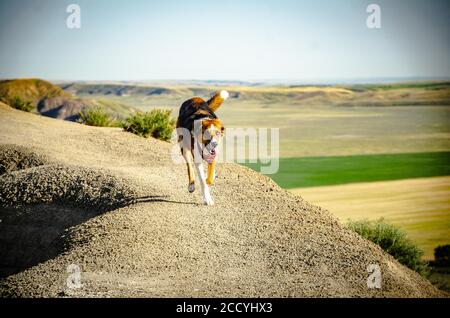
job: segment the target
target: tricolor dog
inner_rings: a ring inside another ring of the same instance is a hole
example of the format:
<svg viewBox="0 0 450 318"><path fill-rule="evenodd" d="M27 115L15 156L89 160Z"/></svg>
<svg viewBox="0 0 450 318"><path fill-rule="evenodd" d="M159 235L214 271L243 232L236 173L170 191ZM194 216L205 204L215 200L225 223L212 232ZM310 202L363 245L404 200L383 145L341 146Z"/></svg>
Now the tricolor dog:
<svg viewBox="0 0 450 318"><path fill-rule="evenodd" d="M178 118L177 125L178 140L180 144L182 155L186 162L189 180L188 187L188 191L192 193L195 189L195 180L193 166L195 166L200 183L204 203L208 205L213 205L214 203L210 193L209 186L213 184L215 177L215 169L219 145L224 133L224 127L216 115L215 112L229 95L227 91L222 90L214 95L206 102L201 98L197 97L192 98L186 101L181 105ZM208 164L206 176L203 165L204 160Z"/></svg>

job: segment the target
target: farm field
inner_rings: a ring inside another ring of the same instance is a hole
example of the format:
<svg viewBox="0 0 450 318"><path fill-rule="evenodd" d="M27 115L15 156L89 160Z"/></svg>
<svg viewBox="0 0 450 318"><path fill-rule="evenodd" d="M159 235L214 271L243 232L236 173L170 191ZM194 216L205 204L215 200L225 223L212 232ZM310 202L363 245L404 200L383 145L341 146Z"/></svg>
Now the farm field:
<svg viewBox="0 0 450 318"><path fill-rule="evenodd" d="M291 191L301 196L306 200L327 209L345 223L350 219L354 220L365 219L376 219L383 218L389 222L400 226L407 232L408 236L419 244L425 251L424 259L433 259L433 251L436 246L450 243L450 176L445 177L423 178L392 181L374 182L320 187L291 189Z"/></svg>
<svg viewBox="0 0 450 318"><path fill-rule="evenodd" d="M139 86L87 84L60 85L78 97L87 97L131 106L143 111L159 108L171 109L175 118L182 102L187 99L196 96L206 99L217 89L226 89L230 90L230 97L217 112L226 128L280 128L280 157L302 157L341 156L369 154L437 152L450 150L450 83L431 83L429 84L402 84L377 86L371 85L363 85L347 87L333 86L258 87L244 86L157 86L153 87Z"/></svg>
<svg viewBox="0 0 450 318"><path fill-rule="evenodd" d="M345 184L357 182L365 182L389 180L393 180L450 175L450 152L432 152L428 153L414 153L392 154L315 157L291 158L280 158L279 169L277 173L269 176L279 185L284 188L310 187L330 185ZM249 167L259 171L259 163L254 164L246 163Z"/></svg>

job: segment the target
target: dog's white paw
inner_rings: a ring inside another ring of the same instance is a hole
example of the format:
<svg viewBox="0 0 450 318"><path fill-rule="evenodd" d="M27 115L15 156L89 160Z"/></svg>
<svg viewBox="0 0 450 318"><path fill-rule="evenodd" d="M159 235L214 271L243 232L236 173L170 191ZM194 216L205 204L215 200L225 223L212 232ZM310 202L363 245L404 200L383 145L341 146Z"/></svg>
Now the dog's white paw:
<svg viewBox="0 0 450 318"><path fill-rule="evenodd" d="M195 185L196 184L192 183L188 185L188 189L189 193L191 193L195 191Z"/></svg>
<svg viewBox="0 0 450 318"><path fill-rule="evenodd" d="M212 206L214 205L214 201L210 198L208 199L203 200L205 201L205 205Z"/></svg>
<svg viewBox="0 0 450 318"><path fill-rule="evenodd" d="M214 205L214 202L210 195L208 196L204 196L203 200L204 199L205 206L206 205L210 206Z"/></svg>

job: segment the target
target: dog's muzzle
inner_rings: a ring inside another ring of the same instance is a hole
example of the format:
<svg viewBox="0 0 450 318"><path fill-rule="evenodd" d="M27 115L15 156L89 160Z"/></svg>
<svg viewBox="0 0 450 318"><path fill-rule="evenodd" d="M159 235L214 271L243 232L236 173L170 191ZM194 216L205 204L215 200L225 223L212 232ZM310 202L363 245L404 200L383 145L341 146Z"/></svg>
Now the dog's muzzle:
<svg viewBox="0 0 450 318"><path fill-rule="evenodd" d="M209 151L205 148L202 153L202 156L204 160L208 163L212 163L215 159L217 154L217 150L215 148Z"/></svg>

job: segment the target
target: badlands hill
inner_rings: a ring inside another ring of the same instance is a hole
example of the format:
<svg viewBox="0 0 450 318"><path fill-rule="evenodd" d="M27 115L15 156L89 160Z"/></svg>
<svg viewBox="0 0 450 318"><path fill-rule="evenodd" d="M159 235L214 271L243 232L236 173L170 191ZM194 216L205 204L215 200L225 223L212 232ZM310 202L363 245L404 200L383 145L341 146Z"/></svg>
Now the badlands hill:
<svg viewBox="0 0 450 318"><path fill-rule="evenodd" d="M450 81L442 81L410 82L387 84L322 85L281 85L275 86L267 84L254 84L242 82L228 82L223 83L187 81L179 83L163 82L142 83L126 82L76 82L60 83L59 86L67 92L79 97L98 97L117 100L140 104L145 100L147 105L153 100L159 101L166 107L173 104L169 101L184 100L193 96L207 96L213 91L226 87L230 94L231 99L243 102L254 101L271 104L278 103L300 106L322 105L333 106L399 106L450 105Z"/></svg>
<svg viewBox="0 0 450 318"><path fill-rule="evenodd" d="M17 102L28 103L32 106L32 111L49 117L73 121L77 121L80 112L88 108L95 107L100 107L112 115L120 117L128 114L135 110L131 107L127 106L117 102L86 98L77 98L70 93L65 91L61 88L47 81L41 79L27 78L19 79L4 80L0 81L0 102L8 104L12 106Z"/></svg>
<svg viewBox="0 0 450 318"><path fill-rule="evenodd" d="M187 190L185 166L173 164L170 156L171 144L152 139L146 139L124 132L117 128L96 128L22 112L0 103L0 291L2 297L36 296L57 297L145 297L183 296L196 297L226 296L297 297L433 297L444 295L422 277L402 265L375 245L348 229L329 213L280 188L268 178L237 164L219 164L217 183L212 190L216 205L212 208L202 205L199 193L189 194ZM379 264L382 276L382 289L368 289L367 284L369 264ZM72 263L81 269L81 288L69 289L66 283Z"/></svg>

